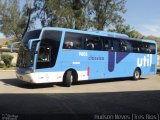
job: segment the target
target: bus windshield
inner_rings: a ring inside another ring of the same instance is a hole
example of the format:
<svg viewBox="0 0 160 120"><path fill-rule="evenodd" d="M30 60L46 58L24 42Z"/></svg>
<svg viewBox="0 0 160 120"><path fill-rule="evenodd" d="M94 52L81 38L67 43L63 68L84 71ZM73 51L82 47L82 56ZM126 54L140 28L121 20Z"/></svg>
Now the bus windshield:
<svg viewBox="0 0 160 120"><path fill-rule="evenodd" d="M28 67L32 67L34 62L34 58L35 54L38 41L36 41L32 43L31 51L30 49L29 51L27 44L21 43L19 50L17 62L17 65L16 66L21 68Z"/></svg>
<svg viewBox="0 0 160 120"><path fill-rule="evenodd" d="M33 60L31 62L31 56L27 46L26 45L22 43L19 48L19 51L17 61L16 67L18 67L22 68L31 66L31 64Z"/></svg>
<svg viewBox="0 0 160 120"><path fill-rule="evenodd" d="M36 30L28 32L24 35L24 36L22 40L23 43L29 43L27 42L31 39L35 39L39 38L41 31L42 30Z"/></svg>
<svg viewBox="0 0 160 120"><path fill-rule="evenodd" d="M33 66L34 59L35 49L36 51L37 42L33 42L32 47L30 52L28 46L28 41L32 39L36 39L39 38L41 31L42 30L35 30L33 31L27 32L24 36L22 40L22 44L21 42L18 55L17 62L16 66L19 67L28 67Z"/></svg>

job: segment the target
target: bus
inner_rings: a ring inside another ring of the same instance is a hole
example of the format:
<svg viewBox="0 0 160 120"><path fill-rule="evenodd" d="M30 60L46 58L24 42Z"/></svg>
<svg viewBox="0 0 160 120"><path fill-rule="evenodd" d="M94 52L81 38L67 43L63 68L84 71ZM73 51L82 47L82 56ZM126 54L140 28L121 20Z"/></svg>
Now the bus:
<svg viewBox="0 0 160 120"><path fill-rule="evenodd" d="M20 43L16 67L17 67L16 74L18 79L32 83L47 83L62 82L64 86L68 87L75 83L79 81L90 80L108 79L111 78L131 77L136 80L140 78L141 75L152 75L156 74L157 68L157 46L156 41L152 40L130 38L124 34L100 31L83 31L64 28L48 27L43 28L27 32L22 39ZM12 44L12 49L14 46Z"/></svg>

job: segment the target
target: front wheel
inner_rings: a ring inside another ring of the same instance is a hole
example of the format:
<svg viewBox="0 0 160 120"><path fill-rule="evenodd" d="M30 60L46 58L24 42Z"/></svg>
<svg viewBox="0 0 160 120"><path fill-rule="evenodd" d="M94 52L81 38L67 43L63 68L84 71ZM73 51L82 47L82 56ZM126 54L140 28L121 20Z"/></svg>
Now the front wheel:
<svg viewBox="0 0 160 120"><path fill-rule="evenodd" d="M64 86L66 87L70 87L73 81L73 78L72 71L67 71L64 76L63 81Z"/></svg>
<svg viewBox="0 0 160 120"><path fill-rule="evenodd" d="M138 80L139 79L141 74L140 75L140 71L141 70L137 69L134 71L133 78L134 80Z"/></svg>

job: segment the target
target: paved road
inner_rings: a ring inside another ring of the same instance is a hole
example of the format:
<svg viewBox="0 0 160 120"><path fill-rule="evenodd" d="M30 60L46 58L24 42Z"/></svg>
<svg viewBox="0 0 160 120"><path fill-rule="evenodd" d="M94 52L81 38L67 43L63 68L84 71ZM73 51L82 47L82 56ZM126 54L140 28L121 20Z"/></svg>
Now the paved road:
<svg viewBox="0 0 160 120"><path fill-rule="evenodd" d="M19 119L54 119L62 118L68 119L68 117L71 119L86 119L84 118L93 119L100 119L100 117L104 119L109 118L115 118L115 114L122 115L120 114L126 115L125 117L129 119L140 117L145 119L153 117L156 119L158 119L160 111L160 75L146 76L139 80L135 81L128 79L112 79L99 81L89 82L82 82L69 88L63 87L60 85L47 84L43 85L36 85L36 86L17 80L14 72L0 72L0 118L11 117L19 117Z"/></svg>

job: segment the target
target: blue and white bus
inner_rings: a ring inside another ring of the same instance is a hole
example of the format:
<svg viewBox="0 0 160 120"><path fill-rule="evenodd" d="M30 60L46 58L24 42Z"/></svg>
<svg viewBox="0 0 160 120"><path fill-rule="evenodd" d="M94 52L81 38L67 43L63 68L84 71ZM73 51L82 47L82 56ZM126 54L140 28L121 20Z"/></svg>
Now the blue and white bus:
<svg viewBox="0 0 160 120"><path fill-rule="evenodd" d="M139 79L141 75L151 75L156 74L157 68L157 46L156 41L150 40L129 38L127 35L115 33L100 31L84 31L62 28L47 27L40 29L27 32L21 41L18 55L17 64L17 69L16 74L18 79L32 83L42 83L63 82L64 86L71 86L72 83L83 80L94 80L111 78L128 77L132 77L135 79Z"/></svg>

